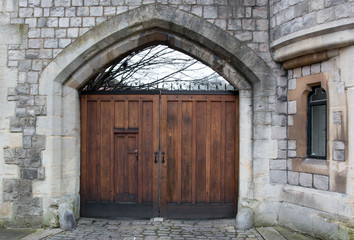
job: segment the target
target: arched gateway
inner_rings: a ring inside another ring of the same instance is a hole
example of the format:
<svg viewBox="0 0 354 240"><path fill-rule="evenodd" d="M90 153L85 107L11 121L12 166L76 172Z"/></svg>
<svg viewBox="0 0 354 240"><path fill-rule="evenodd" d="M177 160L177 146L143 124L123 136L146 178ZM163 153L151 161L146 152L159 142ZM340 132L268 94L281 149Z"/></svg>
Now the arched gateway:
<svg viewBox="0 0 354 240"><path fill-rule="evenodd" d="M240 172L238 182L238 199L245 199L252 195L252 161L253 157L252 142L252 103L254 99L263 97L263 90L254 95L253 88L261 89L265 87L271 91L275 79L266 63L244 44L231 36L223 30L194 15L171 7L160 5L147 5L117 16L97 26L75 41L52 61L41 75L39 90L41 95L47 95L47 116L38 117L37 130L47 136L47 147L43 154L43 160L47 163L46 170L47 178L45 182L36 184L34 188L39 188L41 184L51 184L49 195L43 196L44 210L44 215L50 215L52 203L70 202L74 204L74 213L79 216L78 208L80 187L79 177L80 173L80 107L78 91L90 78L113 61L123 58L132 51L152 45L163 44L187 54L211 67L239 90L238 117L233 123L239 130L239 141L235 149L239 148L238 155ZM162 152L158 151L158 156L163 159Z"/></svg>

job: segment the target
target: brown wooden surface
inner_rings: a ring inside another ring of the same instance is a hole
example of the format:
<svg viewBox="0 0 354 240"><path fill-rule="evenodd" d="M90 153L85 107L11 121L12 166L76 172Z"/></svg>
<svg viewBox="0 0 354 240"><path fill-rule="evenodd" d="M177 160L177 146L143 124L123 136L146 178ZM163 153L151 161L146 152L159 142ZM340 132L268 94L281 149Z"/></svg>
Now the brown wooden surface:
<svg viewBox="0 0 354 240"><path fill-rule="evenodd" d="M163 95L159 104L159 95L82 95L81 100L81 127L82 131L81 158L81 216L126 217L151 217L160 215L164 217L189 218L235 217L236 207L238 180L238 96L230 95ZM155 151L159 162L155 163Z"/></svg>
<svg viewBox="0 0 354 240"><path fill-rule="evenodd" d="M158 107L159 102L158 96L122 95L86 95L81 98L82 149L81 168L81 216L123 216L127 218L127 214L133 217L150 217L158 214L158 187L153 185L156 181L158 173L158 168L154 167L154 149L158 149ZM100 212L100 208L107 209Z"/></svg>
<svg viewBox="0 0 354 240"><path fill-rule="evenodd" d="M235 216L237 193L236 170L238 151L236 147L238 143L237 120L237 96L225 95L164 95L162 98L161 151L165 153L165 163L161 165L161 216L165 217L186 218L194 218L231 217Z"/></svg>

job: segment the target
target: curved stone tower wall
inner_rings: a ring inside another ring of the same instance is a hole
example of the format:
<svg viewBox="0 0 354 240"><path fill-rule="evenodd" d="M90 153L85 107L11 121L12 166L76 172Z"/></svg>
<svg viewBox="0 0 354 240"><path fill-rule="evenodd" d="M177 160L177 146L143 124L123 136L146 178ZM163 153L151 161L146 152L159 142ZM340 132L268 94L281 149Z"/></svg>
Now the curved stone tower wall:
<svg viewBox="0 0 354 240"><path fill-rule="evenodd" d="M349 219L344 221L352 222L354 213L353 203L354 155L353 146L354 134L352 130L353 115L354 59L354 2L346 0L340 1L323 0L297 1L270 1L270 43L273 59L281 63L287 71L288 127L287 135L288 141L286 148L287 154L287 184L283 190L283 202L279 217L279 224L300 230L315 233L328 232L319 236L325 238L333 237L340 238L340 233L321 230L321 222L326 222L327 225L336 221L335 213ZM326 159L322 160L312 159L307 156L306 135L307 120L306 115L301 118L301 114L307 111L307 106L304 102L312 86L320 86L325 89L328 97L327 108L327 150ZM290 220L289 211L301 216L308 211L312 212L304 217L299 217L299 222ZM340 228L346 228L344 223Z"/></svg>

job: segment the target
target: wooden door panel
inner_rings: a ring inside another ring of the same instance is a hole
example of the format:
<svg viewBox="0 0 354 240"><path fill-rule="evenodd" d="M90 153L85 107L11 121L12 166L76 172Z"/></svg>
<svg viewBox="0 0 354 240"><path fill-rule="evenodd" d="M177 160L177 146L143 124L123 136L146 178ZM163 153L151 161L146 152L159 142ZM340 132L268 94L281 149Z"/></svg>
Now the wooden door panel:
<svg viewBox="0 0 354 240"><path fill-rule="evenodd" d="M142 133L142 143L141 141L143 151L142 152L142 156L143 162L140 173L142 178L141 179L142 197L141 201L144 203L153 203L153 176L154 152L157 148L154 143L157 139L154 139L156 136L152 133L156 123L154 123L154 114L158 114L154 112L154 101L142 101L142 124L143 128Z"/></svg>
<svg viewBox="0 0 354 240"><path fill-rule="evenodd" d="M192 203L192 171L193 163L195 160L193 153L193 103L192 101L182 101L181 104L181 141L179 144L181 148L181 158L180 171L181 175L178 179L180 180L181 190L181 203Z"/></svg>
<svg viewBox="0 0 354 240"><path fill-rule="evenodd" d="M197 118L196 125L196 170L195 174L196 182L196 203L207 203L207 184L206 177L207 168L206 164L207 154L206 150L207 150L207 109L207 101L197 101L195 110Z"/></svg>
<svg viewBox="0 0 354 240"><path fill-rule="evenodd" d="M126 95L85 95L81 101L82 133L81 190L81 216L112 217L146 217L157 216L157 203L158 189L153 185L158 171L154 165L154 152L158 147L158 98L154 96Z"/></svg>
<svg viewBox="0 0 354 240"><path fill-rule="evenodd" d="M99 112L100 119L100 141L101 145L100 150L100 185L100 202L113 202L112 188L113 190L113 163L114 165L113 158L113 126L112 122L113 118L112 111L112 102L107 100L100 100L100 114Z"/></svg>
<svg viewBox="0 0 354 240"><path fill-rule="evenodd" d="M159 95L85 95L81 101L82 134L81 189L81 216L112 217L157 217L160 203L161 217L189 218L235 217L237 194L238 152L238 100L237 96L217 95L162 95L160 108ZM159 199L159 183L161 183L161 194Z"/></svg>
<svg viewBox="0 0 354 240"><path fill-rule="evenodd" d="M172 203L177 202L180 196L179 176L179 164L178 160L180 156L180 152L178 148L180 146L179 141L179 137L178 130L179 132L178 119L178 101L172 101L167 104L167 117L166 121L167 125L167 147L166 152L168 153L166 157L168 163L167 174L167 192L166 201Z"/></svg>
<svg viewBox="0 0 354 240"><path fill-rule="evenodd" d="M137 203L138 171L138 161L137 157L138 151L138 143L137 134L117 134L115 138L115 171L117 175L115 176L116 182L116 189L115 202L124 203Z"/></svg>
<svg viewBox="0 0 354 240"><path fill-rule="evenodd" d="M99 156L99 142L97 136L98 131L97 127L98 127L97 108L97 101L88 101L87 104L87 129L91 129L87 133L87 138L92 139L92 141L87 142L87 148L86 152L87 156L87 160L85 166L87 172L87 176L85 175L81 175L86 178L81 182L85 182L87 187L86 196L88 201L99 201L99 175L100 177L99 170L100 170L98 162Z"/></svg>
<svg viewBox="0 0 354 240"><path fill-rule="evenodd" d="M161 214L165 217L189 218L202 217L230 217L235 215L236 208L235 199L235 166L237 159L235 147L237 143L236 130L236 96L190 96L186 95L180 96L169 95L162 97L162 121L166 123L162 125L162 151L166 151L167 161L162 167Z"/></svg>

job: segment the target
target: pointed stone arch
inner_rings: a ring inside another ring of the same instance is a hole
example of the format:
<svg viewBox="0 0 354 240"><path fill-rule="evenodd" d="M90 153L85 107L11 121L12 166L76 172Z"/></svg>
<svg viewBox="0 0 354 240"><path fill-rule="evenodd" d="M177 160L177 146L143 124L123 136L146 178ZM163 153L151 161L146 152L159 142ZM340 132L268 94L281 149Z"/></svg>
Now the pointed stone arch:
<svg viewBox="0 0 354 240"><path fill-rule="evenodd" d="M252 142L252 118L254 95L253 89L259 89L265 82L269 89L274 85L275 77L267 64L245 44L230 35L225 31L197 16L169 6L153 4L140 7L112 18L95 27L77 39L59 54L46 68L41 75L39 89L40 95L46 96L47 102L47 116L37 118L37 133L46 136L46 149L43 153L43 164L46 169L46 180L42 182L36 182L33 187L38 196L43 198L44 215L52 215L50 206L54 203L70 202L78 217L79 209L80 141L80 111L78 90L93 75L118 58L123 57L133 51L149 45L164 44L183 52L203 62L215 70L238 89L240 93L240 125L242 129L240 137L240 187L239 198L249 198L252 184L252 161L253 157ZM264 93L256 93L257 98Z"/></svg>

